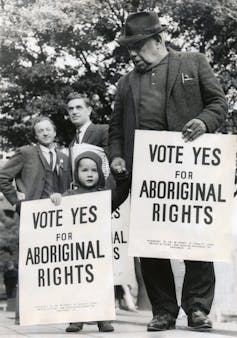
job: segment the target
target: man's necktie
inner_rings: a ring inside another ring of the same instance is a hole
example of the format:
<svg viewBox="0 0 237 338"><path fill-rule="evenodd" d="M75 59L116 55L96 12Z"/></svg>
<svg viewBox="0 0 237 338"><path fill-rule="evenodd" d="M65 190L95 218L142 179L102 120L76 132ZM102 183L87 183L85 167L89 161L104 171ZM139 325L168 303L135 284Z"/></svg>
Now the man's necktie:
<svg viewBox="0 0 237 338"><path fill-rule="evenodd" d="M53 152L51 151L49 151L50 158L50 162L49 165L51 170L53 171L54 167L53 169Z"/></svg>
<svg viewBox="0 0 237 338"><path fill-rule="evenodd" d="M76 131L76 143L78 143L79 145L80 141L80 134L81 132L78 128Z"/></svg>

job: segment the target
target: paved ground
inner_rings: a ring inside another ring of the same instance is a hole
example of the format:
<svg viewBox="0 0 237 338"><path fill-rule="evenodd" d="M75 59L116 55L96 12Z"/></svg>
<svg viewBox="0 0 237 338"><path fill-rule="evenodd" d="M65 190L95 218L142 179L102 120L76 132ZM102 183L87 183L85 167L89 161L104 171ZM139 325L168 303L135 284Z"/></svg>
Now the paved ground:
<svg viewBox="0 0 237 338"><path fill-rule="evenodd" d="M73 337L77 336L81 338L106 338L116 337L125 338L143 338L147 337L168 338L173 338L177 337L184 338L209 338L237 337L237 322L227 323L214 323L214 329L210 332L195 332L186 328L186 318L184 317L178 319L176 329L174 330L159 332L146 332L146 323L151 319L151 313L148 311L130 312L122 310L117 310L117 320L113 323L115 330L113 333L99 333L96 325L85 325L82 332L78 333L65 333L66 324L43 325L27 326L14 325L14 312L0 311L0 338L22 338L26 337L33 338L52 338Z"/></svg>

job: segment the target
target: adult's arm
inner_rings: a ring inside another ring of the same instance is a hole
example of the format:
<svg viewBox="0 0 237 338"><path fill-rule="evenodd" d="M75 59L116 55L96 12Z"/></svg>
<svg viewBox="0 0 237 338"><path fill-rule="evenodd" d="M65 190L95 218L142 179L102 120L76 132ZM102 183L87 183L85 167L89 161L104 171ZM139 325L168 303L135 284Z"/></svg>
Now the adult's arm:
<svg viewBox="0 0 237 338"><path fill-rule="evenodd" d="M223 123L228 110L228 105L223 91L221 86L212 69L205 56L199 52L196 56L199 61L198 66L198 70L199 80L202 97L204 104L203 108L199 115L196 117L204 122L206 126L208 132L212 133L216 131Z"/></svg>
<svg viewBox="0 0 237 338"><path fill-rule="evenodd" d="M125 179L118 181L116 181L116 187L112 189L112 212L114 212L126 199L128 197L131 183L131 178L130 176Z"/></svg>
<svg viewBox="0 0 237 338"><path fill-rule="evenodd" d="M108 140L109 152L108 151L110 163L113 159L118 157L123 158L123 151L122 151L124 139L123 113L123 102L122 87L122 83L125 79L123 78L121 79L120 79L117 86L117 90L115 98L114 108L111 117L109 128L109 142Z"/></svg>
<svg viewBox="0 0 237 338"><path fill-rule="evenodd" d="M18 149L11 159L9 159L5 165L0 169L0 190L11 204L14 205L19 201L17 194L17 192L13 184L14 179L15 179L22 169L24 164L24 160L23 153L21 149Z"/></svg>

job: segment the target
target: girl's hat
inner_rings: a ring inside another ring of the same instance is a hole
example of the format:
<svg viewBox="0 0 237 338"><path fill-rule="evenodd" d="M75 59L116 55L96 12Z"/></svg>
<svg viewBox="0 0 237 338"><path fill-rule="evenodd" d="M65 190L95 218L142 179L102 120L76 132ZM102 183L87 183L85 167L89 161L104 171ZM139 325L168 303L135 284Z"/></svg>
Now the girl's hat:
<svg viewBox="0 0 237 338"><path fill-rule="evenodd" d="M75 183L80 185L79 181L78 172L79 162L83 159L88 158L94 161L96 164L99 176L98 187L99 188L104 188L105 184L105 178L102 169L102 160L100 156L96 153L92 151L86 151L77 156L75 160L74 167L74 177Z"/></svg>

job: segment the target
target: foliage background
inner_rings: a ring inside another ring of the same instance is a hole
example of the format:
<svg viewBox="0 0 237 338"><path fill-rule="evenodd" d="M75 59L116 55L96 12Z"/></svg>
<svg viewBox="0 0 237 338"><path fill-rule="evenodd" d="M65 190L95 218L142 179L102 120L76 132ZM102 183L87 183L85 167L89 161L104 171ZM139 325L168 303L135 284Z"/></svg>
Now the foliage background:
<svg viewBox="0 0 237 338"><path fill-rule="evenodd" d="M67 119L64 103L65 97L73 90L85 92L89 95L93 109L93 120L98 123L108 123L112 109L116 84L121 75L131 68L126 50L120 47L114 40L119 36L128 13L143 10L154 10L158 12L164 23L168 24L167 39L170 45L179 50L199 51L206 54L223 87L229 102L229 111L226 121L221 130L224 133L237 133L237 41L237 0L123 0L68 0L64 2L60 0L0 0L0 150L8 151L32 141L31 128L31 118L41 114L49 115L55 122L58 132L58 142L67 146L74 132L73 128ZM0 226L3 230L0 240L0 248L12 247L13 253L17 252L16 220L8 220L0 213Z"/></svg>

